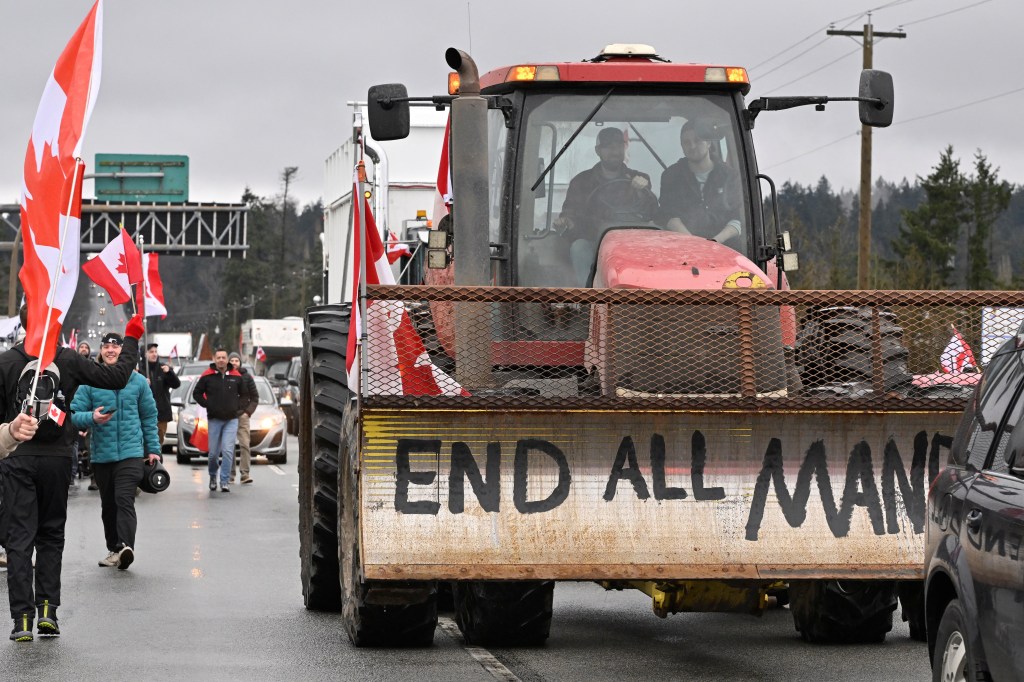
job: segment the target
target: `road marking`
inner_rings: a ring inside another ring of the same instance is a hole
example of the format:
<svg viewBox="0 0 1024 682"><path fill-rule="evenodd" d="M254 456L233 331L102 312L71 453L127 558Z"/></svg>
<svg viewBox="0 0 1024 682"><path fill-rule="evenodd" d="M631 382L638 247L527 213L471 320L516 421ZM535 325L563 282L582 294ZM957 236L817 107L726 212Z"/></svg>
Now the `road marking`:
<svg viewBox="0 0 1024 682"><path fill-rule="evenodd" d="M287 473L277 465L275 464L273 465L269 465L269 469L278 475L284 476Z"/></svg>
<svg viewBox="0 0 1024 682"><path fill-rule="evenodd" d="M450 618L442 615L438 620L439 627L448 635L462 646L494 679L506 682L521 682L521 680L488 651L483 648L466 644L456 623Z"/></svg>

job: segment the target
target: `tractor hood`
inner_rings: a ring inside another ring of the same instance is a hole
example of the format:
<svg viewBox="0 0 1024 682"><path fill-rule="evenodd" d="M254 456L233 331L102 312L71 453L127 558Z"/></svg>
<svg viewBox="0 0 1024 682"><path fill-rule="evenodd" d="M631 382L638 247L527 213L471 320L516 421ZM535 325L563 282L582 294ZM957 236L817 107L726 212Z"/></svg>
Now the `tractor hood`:
<svg viewBox="0 0 1024 682"><path fill-rule="evenodd" d="M662 230L616 229L606 233L600 244L592 286L602 288L677 289L774 288L771 279L751 261L733 249L709 239Z"/></svg>

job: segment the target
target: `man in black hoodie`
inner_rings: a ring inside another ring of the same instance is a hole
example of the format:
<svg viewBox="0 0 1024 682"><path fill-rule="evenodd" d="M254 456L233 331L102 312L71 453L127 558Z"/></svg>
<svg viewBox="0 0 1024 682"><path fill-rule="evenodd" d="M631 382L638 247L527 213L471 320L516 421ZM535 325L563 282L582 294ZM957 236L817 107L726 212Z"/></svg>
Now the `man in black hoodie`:
<svg viewBox="0 0 1024 682"><path fill-rule="evenodd" d="M52 636L60 634L55 612L60 603L62 558L69 486L71 482L71 459L74 455L77 432L68 414L55 440L43 441L37 436L21 445L4 460L3 505L6 509L8 568L7 579L10 609L14 624L10 639L17 641L32 641L32 626L38 612L38 634ZM141 317L135 316L127 324L121 357L115 365L100 365L70 349L58 348L54 362L60 373L60 389L69 404L78 386L84 384L102 388L121 389L127 384L138 359L138 340L143 332ZM18 384L23 369L32 358L25 353L23 345L19 344L0 355L0 388L2 395L3 422L10 422L21 409L18 399ZM26 308L22 307L22 326L26 325ZM32 559L34 551L36 559L34 568Z"/></svg>
<svg viewBox="0 0 1024 682"><path fill-rule="evenodd" d="M168 424L172 419L172 413L170 401L170 392L180 386L180 380L169 365L159 362L158 344L151 343L146 346L146 359L141 365L140 372L148 379L157 408L158 432L159 443L163 444Z"/></svg>

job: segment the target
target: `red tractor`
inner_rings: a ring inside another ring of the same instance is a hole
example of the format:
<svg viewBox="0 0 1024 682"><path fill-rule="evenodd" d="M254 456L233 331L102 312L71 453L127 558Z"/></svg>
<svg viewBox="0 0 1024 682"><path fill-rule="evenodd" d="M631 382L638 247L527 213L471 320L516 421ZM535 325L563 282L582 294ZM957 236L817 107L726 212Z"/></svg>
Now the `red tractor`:
<svg viewBox="0 0 1024 682"><path fill-rule="evenodd" d="M909 364L949 317L925 311L951 302L922 294L890 300L884 292L789 292L783 272L796 266L777 217L765 216L764 188L777 209L774 184L757 170L751 132L761 111L855 99L864 125L888 126L893 112L892 80L885 72L864 71L858 97L761 98L747 104L748 74L740 67L670 63L643 45L610 45L595 58L575 63L523 63L479 74L469 55L450 48L450 94L415 99L400 85L374 86L368 96L371 134L378 141L406 136L411 103L451 108L452 212L429 233L427 286L369 286L360 297L359 389L345 384L351 305L336 302L307 311L300 445L300 526L303 590L307 608L342 610L346 631L357 645L423 645L434 637L439 587L451 586L456 620L468 642L540 643L549 635L553 586L557 580L596 580L609 589L637 588L650 596L656 614L708 610L759 613L777 598L789 598L797 628L808 641L881 641L890 630L900 588L915 636L923 636L919 605L925 466L945 452L965 396L913 397ZM410 371L427 367L464 389L441 396L409 389ZM413 317L427 349L411 359L395 351L400 319ZM888 303L913 307L913 349Z"/></svg>

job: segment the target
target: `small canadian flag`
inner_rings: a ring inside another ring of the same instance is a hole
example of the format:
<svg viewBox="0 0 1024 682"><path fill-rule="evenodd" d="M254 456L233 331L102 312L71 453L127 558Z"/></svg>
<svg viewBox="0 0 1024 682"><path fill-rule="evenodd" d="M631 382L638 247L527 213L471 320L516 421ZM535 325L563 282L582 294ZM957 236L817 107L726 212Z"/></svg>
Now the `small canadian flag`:
<svg viewBox="0 0 1024 682"><path fill-rule="evenodd" d="M51 402L47 413L49 418L57 423L58 426L62 426L65 418L65 412L60 409L55 403Z"/></svg>
<svg viewBox="0 0 1024 682"><path fill-rule="evenodd" d="M263 350L262 346L258 346L255 352L255 356L256 360L262 362L266 360L267 356L264 350Z"/></svg>
<svg viewBox="0 0 1024 682"><path fill-rule="evenodd" d="M177 359L178 357L178 351L176 343L172 348L168 356L171 359Z"/></svg>

